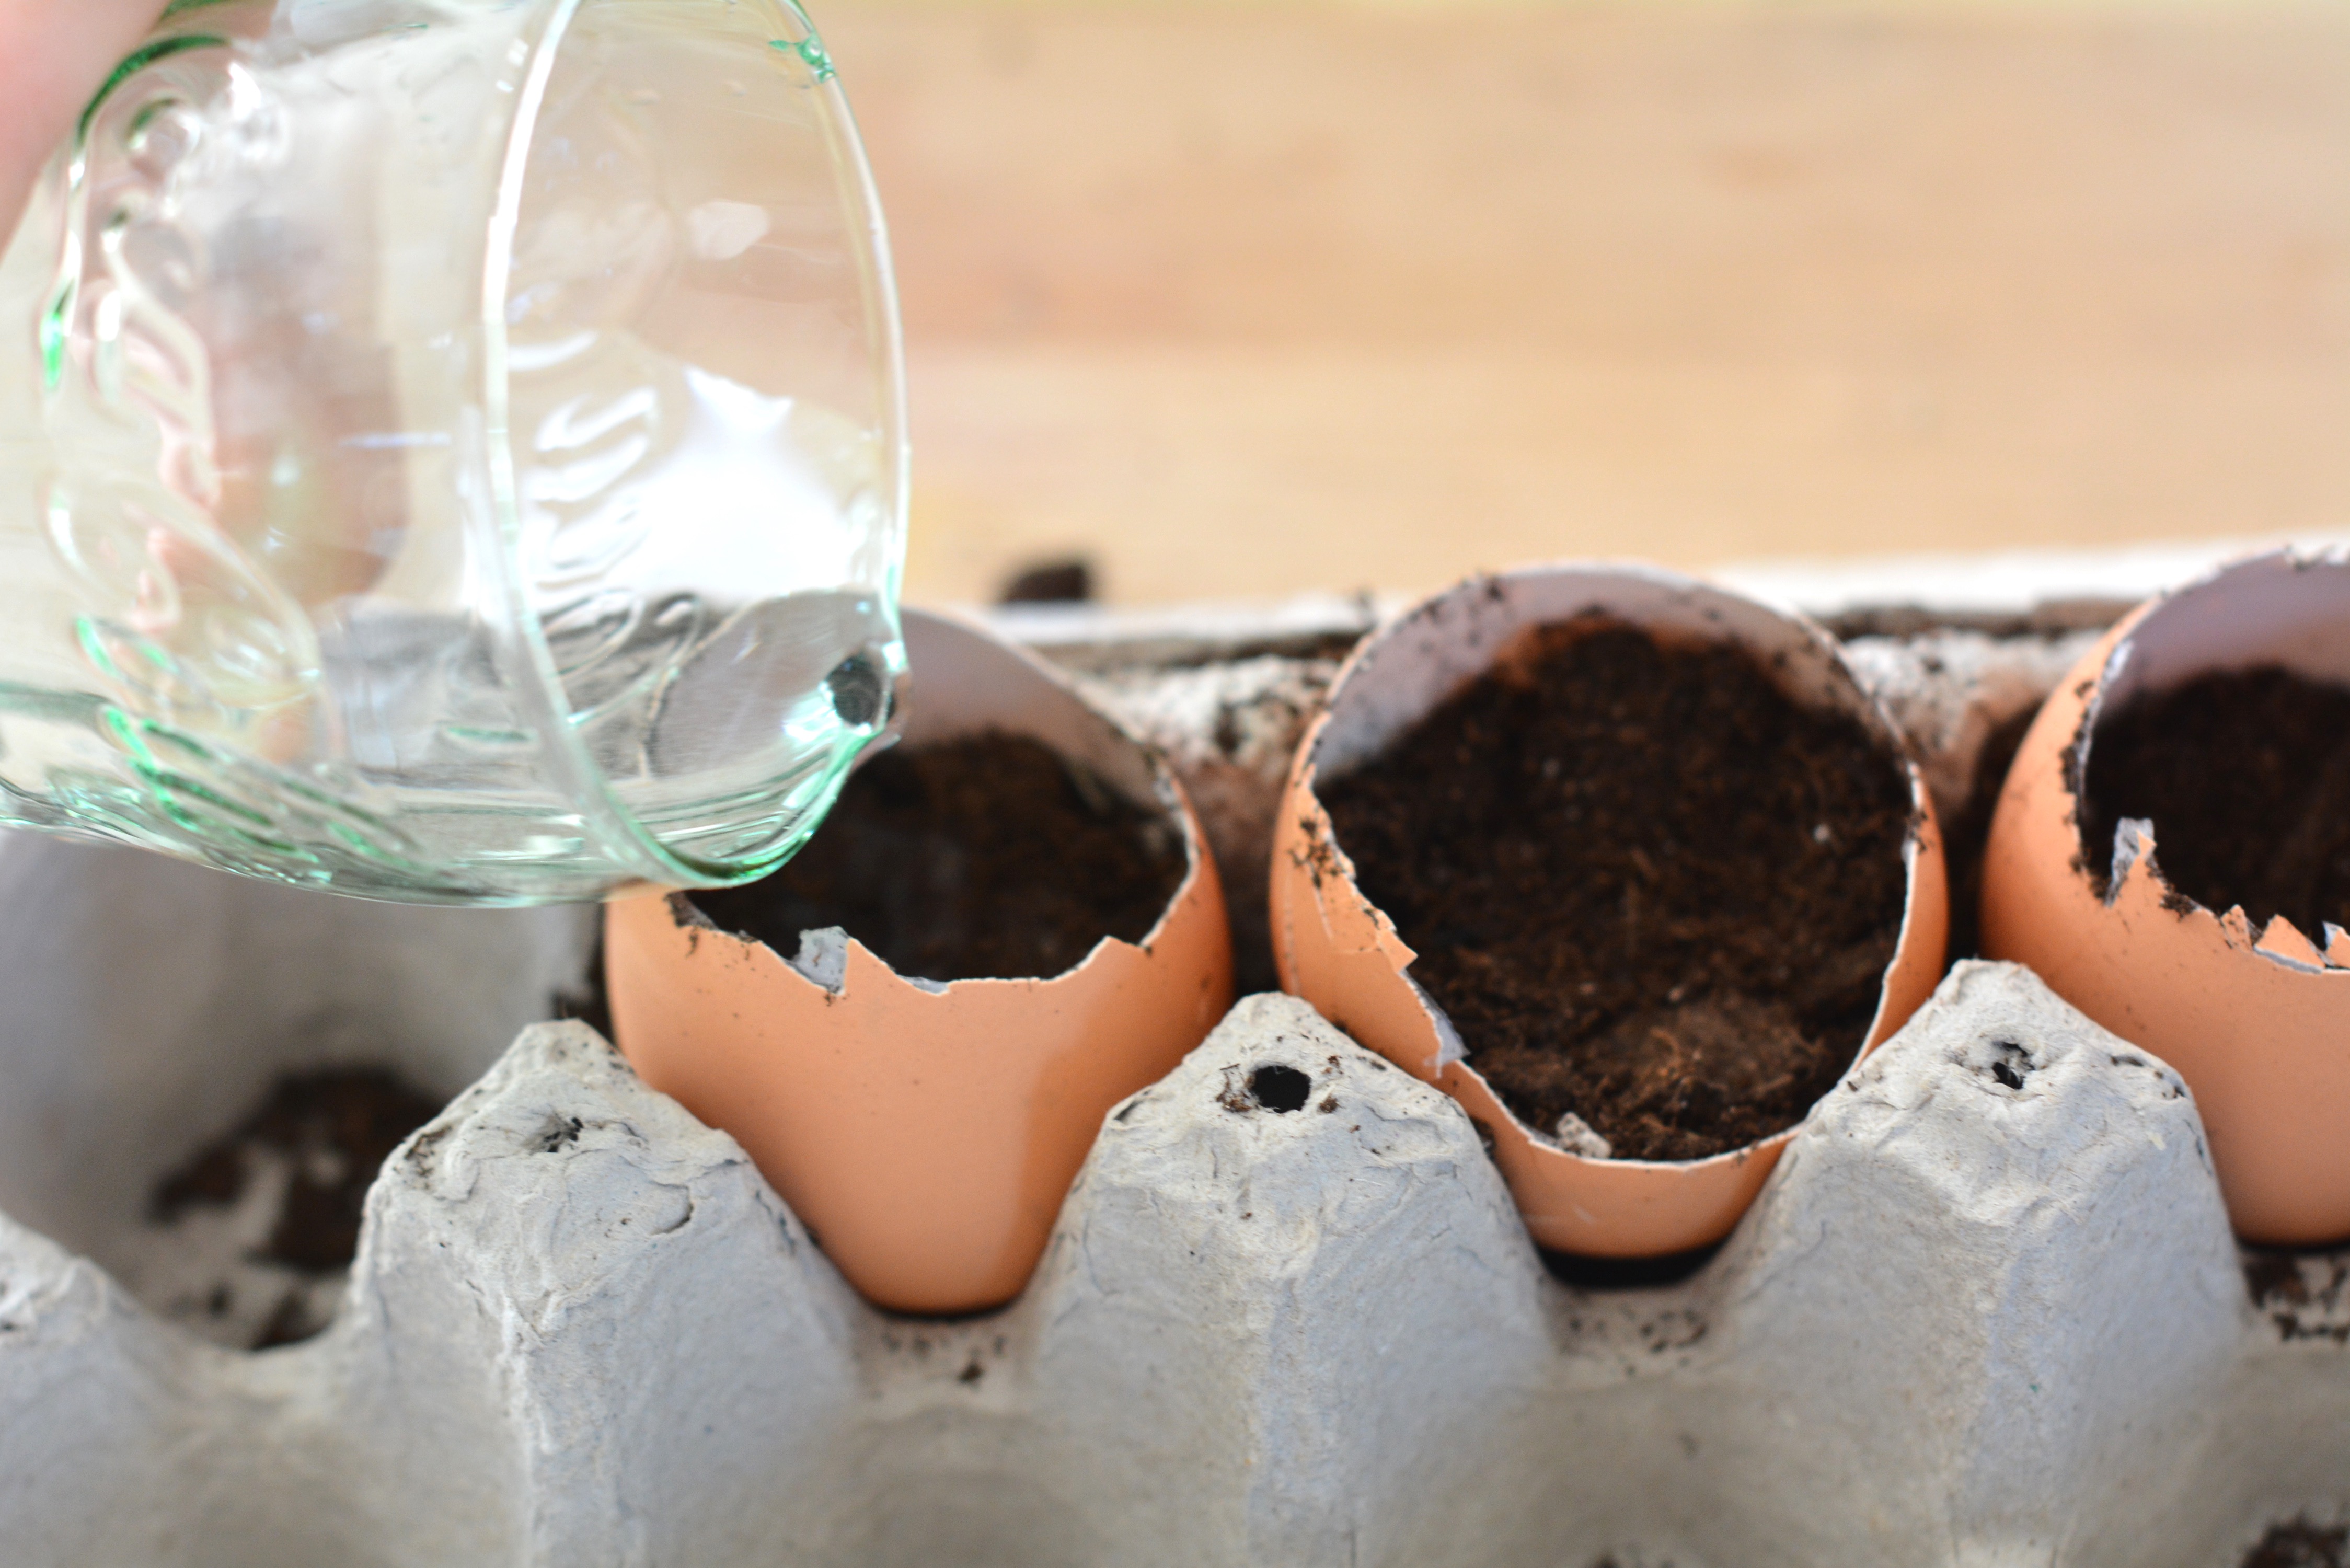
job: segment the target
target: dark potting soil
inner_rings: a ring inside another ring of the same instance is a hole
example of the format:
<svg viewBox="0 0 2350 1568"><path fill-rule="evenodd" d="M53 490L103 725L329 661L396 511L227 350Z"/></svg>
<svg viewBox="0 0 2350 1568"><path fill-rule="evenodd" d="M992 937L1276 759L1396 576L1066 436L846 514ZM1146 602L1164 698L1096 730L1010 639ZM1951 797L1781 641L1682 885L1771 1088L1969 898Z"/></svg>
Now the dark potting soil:
<svg viewBox="0 0 2350 1568"><path fill-rule="evenodd" d="M1032 739L993 732L964 740L885 753L857 771L824 826L797 857L775 875L743 888L694 895L694 903L714 923L794 956L804 930L840 926L905 976L938 981L1057 976L1085 959L1105 935L1138 943L1151 931L1183 881L1188 867L1180 835L1162 815L1145 811Z"/></svg>
<svg viewBox="0 0 2350 1568"><path fill-rule="evenodd" d="M2269 1320L2282 1342L2329 1340L2337 1345L2350 1344L2350 1259L2337 1252L2330 1255L2246 1247L2243 1251L2244 1273L2252 1304ZM2303 1271L2304 1261L2315 1267L2315 1275Z"/></svg>
<svg viewBox="0 0 2350 1568"><path fill-rule="evenodd" d="M2101 888L2110 882L2115 826L2125 817L2153 823L2157 868L2171 889L2218 913L2240 904L2256 931L2280 913L2322 948L2324 921L2350 928L2350 688L2322 683L2275 667L2206 674L2170 690L2143 695L2099 722L2090 750L2081 825L2084 855Z"/></svg>
<svg viewBox="0 0 2350 1568"><path fill-rule="evenodd" d="M2350 1527L2316 1525L2303 1519L2273 1527L2243 1561L2241 1568L2350 1568Z"/></svg>
<svg viewBox="0 0 2350 1568"><path fill-rule="evenodd" d="M1688 1160L1733 1149L1793 1126L1834 1083L1864 1039L1903 919L1912 802L1899 758L1852 717L1803 708L1782 693L1752 655L1729 646L1667 647L1621 624L1579 621L1541 629L1526 659L1509 661L1429 715L1380 758L1320 792L1364 889L1419 955L1410 972L1451 1018L1479 1071L1523 1121L1547 1133L1570 1111L1608 1140L1616 1158Z"/></svg>
<svg viewBox="0 0 2350 1568"><path fill-rule="evenodd" d="M282 1075L253 1114L155 1183L149 1196L149 1217L153 1223L169 1226L197 1207L230 1208L243 1199L258 1161L274 1153L289 1163L292 1171L279 1212L255 1258L316 1277L347 1270L355 1257L366 1193L385 1160L407 1136L439 1112L442 1103L382 1067L333 1067ZM308 1322L301 1292L288 1293L255 1349L305 1337L322 1324Z"/></svg>

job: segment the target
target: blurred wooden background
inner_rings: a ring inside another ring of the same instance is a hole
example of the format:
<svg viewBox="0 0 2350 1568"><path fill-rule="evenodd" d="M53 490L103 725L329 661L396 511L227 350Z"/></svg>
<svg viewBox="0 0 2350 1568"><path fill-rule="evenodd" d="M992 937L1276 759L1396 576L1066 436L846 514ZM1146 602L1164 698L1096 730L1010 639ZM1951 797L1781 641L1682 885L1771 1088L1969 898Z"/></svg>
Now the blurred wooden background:
<svg viewBox="0 0 2350 1568"><path fill-rule="evenodd" d="M1143 601L1328 588L1427 589L1476 567L1568 554L1637 555L1696 567L1728 559L2340 530L2350 525L2350 5L2252 0L1567 4L1295 4L1286 0L816 0L817 16L861 119L893 229L909 339L916 456L910 592L925 599L987 597L1016 566L1069 549L1095 557L1112 599Z"/></svg>

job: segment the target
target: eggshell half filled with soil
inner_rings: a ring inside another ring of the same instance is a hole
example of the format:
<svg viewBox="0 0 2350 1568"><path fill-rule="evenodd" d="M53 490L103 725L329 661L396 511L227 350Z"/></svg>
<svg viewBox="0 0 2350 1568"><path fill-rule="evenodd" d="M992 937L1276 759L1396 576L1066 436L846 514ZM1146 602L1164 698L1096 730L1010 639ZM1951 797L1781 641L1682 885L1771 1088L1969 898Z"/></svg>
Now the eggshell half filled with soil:
<svg viewBox="0 0 2350 1568"><path fill-rule="evenodd" d="M1232 958L1224 903L1211 857L1182 791L1159 758L1085 702L1052 669L973 625L910 611L905 620L912 692L902 745L918 747L993 732L1033 737L1129 801L1179 825L1189 868L1157 926L1138 944L1106 937L1076 966L1054 977L920 981L900 975L852 937L828 984L802 972L772 947L716 929L681 894L616 902L607 912L607 976L617 1042L645 1079L739 1141L851 1282L873 1303L896 1311L942 1314L990 1308L1017 1295L1042 1254L1068 1189L1111 1107L1170 1071L1232 1005Z"/></svg>
<svg viewBox="0 0 2350 1568"><path fill-rule="evenodd" d="M2104 890L2102 846L2085 843L2084 784L2102 722L2143 694L2164 692L2198 675L2273 665L2330 685L2350 684L2350 565L2340 556L2272 554L2235 565L2134 611L2082 659L2042 711L2020 748L1993 819L1983 877L1982 929L1987 954L2029 964L2054 990L2106 1028L2168 1062L2192 1089L2232 1221L2246 1239L2272 1244L2314 1244L2350 1238L2350 939L2330 929L2301 930L2281 913L2258 930L2241 907L2214 910L2175 889L2161 872L2161 821L2116 823L2123 841ZM2214 755L2209 765L2227 769L2234 759Z"/></svg>
<svg viewBox="0 0 2350 1568"><path fill-rule="evenodd" d="M1546 1247L1593 1257L1670 1255L1720 1241L1751 1204L1795 1128L1712 1158L1680 1161L1587 1158L1529 1129L1471 1064L1450 1021L1409 973L1418 955L1363 892L1315 787L1372 761L1430 712L1484 674L1537 628L1589 616L1638 627L1663 643L1735 643L1749 651L1800 706L1849 712L1897 758L1904 754L1888 721L1856 681L1834 643L1811 623L1685 577L1638 566L1534 566L1468 583L1426 602L1364 643L1339 674L1326 711L1300 746L1277 826L1271 886L1274 938L1284 984L1373 1050L1453 1096L1483 1128L1534 1239ZM1921 778L1903 759L1915 814L1905 846L1906 898L1901 928L1861 1053L1886 1039L1929 997L1942 971L1949 918L1939 837Z"/></svg>

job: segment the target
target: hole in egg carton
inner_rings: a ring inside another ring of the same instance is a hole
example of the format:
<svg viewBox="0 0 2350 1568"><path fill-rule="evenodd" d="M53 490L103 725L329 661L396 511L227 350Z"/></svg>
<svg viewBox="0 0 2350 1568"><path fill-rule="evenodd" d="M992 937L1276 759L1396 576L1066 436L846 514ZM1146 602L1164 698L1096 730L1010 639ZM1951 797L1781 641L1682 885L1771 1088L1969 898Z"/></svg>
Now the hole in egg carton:
<svg viewBox="0 0 2350 1568"><path fill-rule="evenodd" d="M100 1262L158 1315L238 1349L290 1343L323 1329L338 1306L366 1190L390 1148L493 1063L522 1024L552 1015L585 971L591 926L579 911L454 911L363 903L258 883L132 850L24 835L0 836L0 1210Z"/></svg>
<svg viewBox="0 0 2350 1568"><path fill-rule="evenodd" d="M1963 1060L1971 1067L2002 1088L2011 1092L2021 1092L2035 1066L2028 1047L2016 1040L2005 1038L1988 1038L1977 1042L1964 1054Z"/></svg>
<svg viewBox="0 0 2350 1568"><path fill-rule="evenodd" d="M1247 1080L1248 1097L1258 1106L1277 1114L1291 1114L1303 1111L1312 1096L1313 1083L1308 1075L1295 1067L1284 1064L1269 1064L1256 1068L1249 1074Z"/></svg>

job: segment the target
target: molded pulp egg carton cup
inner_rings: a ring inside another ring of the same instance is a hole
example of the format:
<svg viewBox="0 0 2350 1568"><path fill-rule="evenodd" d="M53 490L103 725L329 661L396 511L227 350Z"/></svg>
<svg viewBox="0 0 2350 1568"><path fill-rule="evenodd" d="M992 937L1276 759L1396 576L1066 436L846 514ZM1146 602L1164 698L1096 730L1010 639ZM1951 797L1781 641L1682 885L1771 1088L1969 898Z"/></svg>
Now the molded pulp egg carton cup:
<svg viewBox="0 0 2350 1568"><path fill-rule="evenodd" d="M1286 997L1249 996L1176 1072L1112 1112L1027 1293L1004 1312L951 1323L889 1317L862 1304L733 1142L645 1086L588 1025L540 1023L591 962L592 919L577 910L463 913L328 901L106 847L0 839L0 1563L226 1568L417 1564L1192 1565L1763 1568L1763 1564L2082 1564L2233 1568L2272 1524L2350 1515L2350 1254L2246 1254L2230 1237L2190 1097L2164 1064L2097 1029L2013 966L1961 963L1926 1008L1823 1102L1729 1243L1676 1281L1635 1284L1544 1266L1463 1115ZM203 1342L134 1298L146 1187L244 1111L283 1066L383 1064L455 1100L385 1166L337 1321L308 1342L254 1355ZM1345 616L1274 639L1201 632L1182 657L1120 659L1116 628L1075 619L1030 628L1186 773L1235 889L1261 888L1269 805ZM2023 616L1873 626L1853 656L1918 743L1946 822L1965 824L1987 740L2048 691L2085 635ZM1308 1075L1309 1101L1250 1089L1274 1065Z"/></svg>

